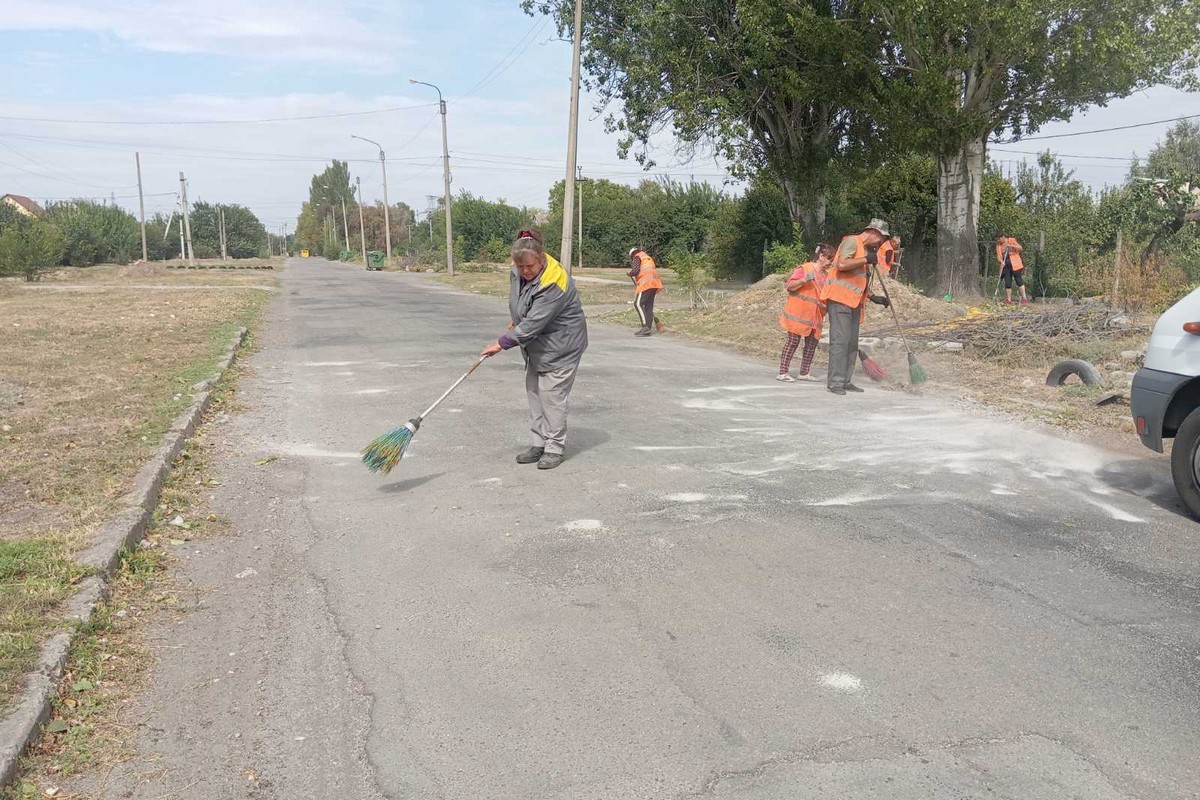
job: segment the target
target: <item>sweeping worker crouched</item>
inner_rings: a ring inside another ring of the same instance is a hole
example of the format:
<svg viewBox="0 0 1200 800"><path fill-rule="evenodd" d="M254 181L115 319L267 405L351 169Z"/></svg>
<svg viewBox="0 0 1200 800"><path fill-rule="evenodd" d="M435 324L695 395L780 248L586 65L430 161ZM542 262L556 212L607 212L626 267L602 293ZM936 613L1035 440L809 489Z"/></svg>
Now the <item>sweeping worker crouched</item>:
<svg viewBox="0 0 1200 800"><path fill-rule="evenodd" d="M544 251L541 235L534 230L520 231L511 251L513 264L510 280L510 330L480 352L483 357L519 346L525 359L527 392L535 444L517 456L517 463L537 463L539 469L552 469L562 464L566 439L568 400L581 358L588 345L586 320L574 282L560 263Z"/></svg>

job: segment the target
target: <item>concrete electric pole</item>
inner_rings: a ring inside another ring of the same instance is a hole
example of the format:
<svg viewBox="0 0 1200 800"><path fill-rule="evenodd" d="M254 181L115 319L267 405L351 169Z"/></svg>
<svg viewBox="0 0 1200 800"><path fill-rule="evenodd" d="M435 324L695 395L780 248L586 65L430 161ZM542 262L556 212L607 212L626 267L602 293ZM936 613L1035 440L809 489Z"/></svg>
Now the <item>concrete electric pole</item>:
<svg viewBox="0 0 1200 800"><path fill-rule="evenodd" d="M140 227L143 261L148 261L148 250L146 234L146 227L142 176L140 164L140 153L135 151L135 158L139 195Z"/></svg>
<svg viewBox="0 0 1200 800"><path fill-rule="evenodd" d="M379 150L379 154L383 176L383 191L385 234L386 260L386 265L391 266L392 262L392 251L390 233L390 211L388 197L387 175L385 155L383 148L379 143L361 136L351 135L351 138L359 139L375 145Z"/></svg>
<svg viewBox="0 0 1200 800"><path fill-rule="evenodd" d="M448 150L447 117L447 108L440 89L435 85L414 79L410 79L410 83L416 85L424 85L435 89L438 94L442 129L444 173L444 196L446 223L446 252L447 274L452 276L454 272L452 221L451 177Z"/></svg>
<svg viewBox="0 0 1200 800"><path fill-rule="evenodd" d="M183 222L183 228L186 244L186 258L190 266L194 265L195 261L190 224L190 217L189 206L186 188L186 179L182 170L179 174L181 189L181 210Z"/></svg>
<svg viewBox="0 0 1200 800"><path fill-rule="evenodd" d="M368 266L367 257L367 253L365 245L365 225L363 211L361 192L361 179L356 177L356 182L358 209L360 220L360 239L362 256L364 268Z"/></svg>
<svg viewBox="0 0 1200 800"><path fill-rule="evenodd" d="M582 40L582 0L575 0L574 34L572 80L568 135L567 158L563 213L562 243L560 257L561 262L571 271L571 251L573 240L572 230L576 173L580 82L581 38Z"/></svg>

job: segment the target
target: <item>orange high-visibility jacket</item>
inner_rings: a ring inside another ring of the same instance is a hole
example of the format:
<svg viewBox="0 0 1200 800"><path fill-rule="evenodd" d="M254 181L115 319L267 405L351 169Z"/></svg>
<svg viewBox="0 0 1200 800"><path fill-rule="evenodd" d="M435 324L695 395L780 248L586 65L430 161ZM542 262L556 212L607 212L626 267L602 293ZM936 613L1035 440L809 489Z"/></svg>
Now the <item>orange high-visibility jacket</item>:
<svg viewBox="0 0 1200 800"><path fill-rule="evenodd" d="M645 251L638 251L633 255L638 259L639 271L636 277L636 293L640 294L651 289L662 290L664 286L658 276L656 262Z"/></svg>
<svg viewBox="0 0 1200 800"><path fill-rule="evenodd" d="M803 337L812 335L820 337L825 314L823 304L819 297L826 278L816 262L807 262L800 267L805 270L803 284L794 292L789 292L780 321L780 326L785 330Z"/></svg>
<svg viewBox="0 0 1200 800"><path fill-rule="evenodd" d="M853 258L864 258L866 254L866 245L861 235L852 235L844 238L839 246L833 269L821 293L821 300L826 302L831 301L837 302L852 308L865 308L864 303L868 280L868 264L853 269L845 270L839 269L842 246L848 240L854 240L856 247Z"/></svg>
<svg viewBox="0 0 1200 800"><path fill-rule="evenodd" d="M1003 242L996 244L996 258L1003 269L1005 257L1004 250L1014 245L1020 244L1015 237L1009 237ZM1020 253L1011 249L1008 254L1011 265L1014 272L1024 270L1023 260Z"/></svg>
<svg viewBox="0 0 1200 800"><path fill-rule="evenodd" d="M889 276L894 264L896 251L890 240L884 240L879 246L877 252L878 261L877 265L882 276Z"/></svg>

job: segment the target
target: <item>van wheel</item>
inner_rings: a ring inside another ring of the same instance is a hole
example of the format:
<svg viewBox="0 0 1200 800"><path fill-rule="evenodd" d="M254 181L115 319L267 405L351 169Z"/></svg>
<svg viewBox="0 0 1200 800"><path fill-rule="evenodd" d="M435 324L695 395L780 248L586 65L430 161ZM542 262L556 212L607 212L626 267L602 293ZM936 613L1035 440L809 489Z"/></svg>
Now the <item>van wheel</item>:
<svg viewBox="0 0 1200 800"><path fill-rule="evenodd" d="M1076 374L1086 386L1101 386L1103 382L1100 373L1091 363L1080 359L1068 359L1058 363L1049 371L1046 381L1047 386L1062 386L1068 377Z"/></svg>
<svg viewBox="0 0 1200 800"><path fill-rule="evenodd" d="M1194 517L1200 518L1200 409L1196 409L1189 414L1177 431L1172 448L1171 460L1173 481L1180 497Z"/></svg>

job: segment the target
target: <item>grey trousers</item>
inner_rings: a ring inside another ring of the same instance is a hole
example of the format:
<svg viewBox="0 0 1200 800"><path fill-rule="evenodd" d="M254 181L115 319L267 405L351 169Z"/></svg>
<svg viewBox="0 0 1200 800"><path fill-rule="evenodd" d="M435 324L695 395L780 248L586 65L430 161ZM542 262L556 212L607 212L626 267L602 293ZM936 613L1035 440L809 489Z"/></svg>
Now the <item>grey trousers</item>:
<svg viewBox="0 0 1200 800"><path fill-rule="evenodd" d="M535 437L535 446L543 447L548 454L563 454L565 445L567 424L568 398L577 374L578 362L568 367L547 372L538 372L526 360L526 387L532 423L531 430Z"/></svg>
<svg viewBox="0 0 1200 800"><path fill-rule="evenodd" d="M829 322L829 337L830 345L827 384L829 388L841 388L851 382L856 364L859 345L860 317L862 311L831 300L827 302L827 318Z"/></svg>

